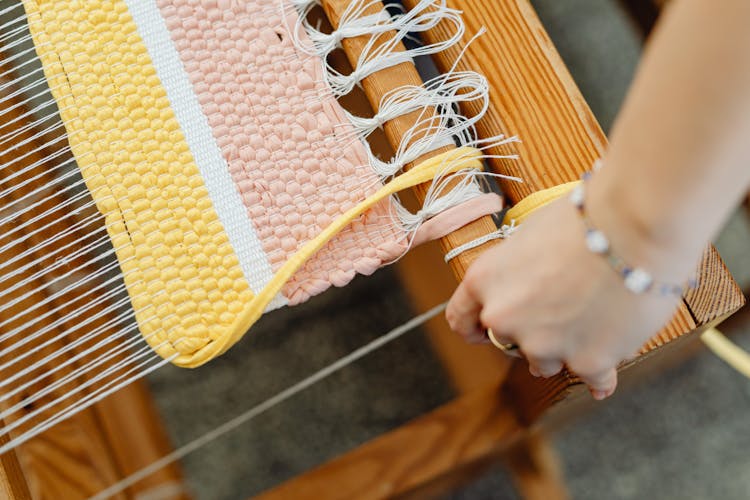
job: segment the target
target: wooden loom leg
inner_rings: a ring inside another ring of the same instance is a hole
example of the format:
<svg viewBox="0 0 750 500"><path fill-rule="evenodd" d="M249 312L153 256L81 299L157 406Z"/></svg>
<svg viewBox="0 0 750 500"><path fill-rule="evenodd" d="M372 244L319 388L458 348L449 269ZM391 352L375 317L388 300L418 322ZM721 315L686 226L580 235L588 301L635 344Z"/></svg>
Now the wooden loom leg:
<svg viewBox="0 0 750 500"><path fill-rule="evenodd" d="M442 358L459 389L467 390L471 387L482 387L491 381L499 381L508 364L497 352L490 349L470 353L471 348L462 344L455 336L451 335L442 319L436 319L430 326L433 333L432 337ZM421 85L421 79L412 64L406 63L377 72L363 81L363 88L373 109L378 109L381 96L390 90L406 85ZM486 216L481 220L469 225L442 239L441 244L444 252L461 244L493 230L496 225ZM414 124L417 113L395 119L385 124L384 130L392 146L396 148L407 130ZM478 248L457 257L451 263L454 273L460 279L471 262L485 248ZM343 40L345 51L351 63L355 64L364 46L367 42L366 37ZM323 3L323 7L334 28L338 23L339 17L346 7L347 2L339 0L328 0ZM412 293L421 302L420 306L426 306L425 302L434 304L436 297L429 295L429 288L422 288L423 293ZM423 199L427 187L415 190L418 198ZM424 269L426 262L418 257L411 262L421 262L420 268ZM435 272L429 274L432 278L430 285L434 290ZM402 272L414 272L407 266L401 266ZM370 13L374 13L380 9L373 5ZM417 284L418 280L410 279L406 281ZM454 281L448 288L452 289L455 285ZM530 458L534 453L526 453Z"/></svg>
<svg viewBox="0 0 750 500"><path fill-rule="evenodd" d="M439 315L424 326L431 344L453 384L455 390L462 394L502 380L510 366L509 358L490 345L471 345L466 343L450 329L443 315ZM428 244L411 250L397 265L397 271L403 288L411 300L414 310L422 311L448 299L456 284L454 277L443 261L442 253L436 244Z"/></svg>
<svg viewBox="0 0 750 500"><path fill-rule="evenodd" d="M432 319L425 327L432 346L457 391L463 395L485 387L490 383L495 386L502 384L511 364L510 359L492 346L467 344L451 331L443 316ZM544 433L538 431L531 433L521 432L517 442L502 458L522 498L537 500L567 499L567 490L557 454ZM415 310L424 310L446 299L455 286L455 279L444 264L440 250L436 245L425 245L412 251L396 265L404 288L414 305ZM457 486L459 481L442 482L444 487ZM481 472L481 468L476 468L475 473ZM469 479L466 473L464 480Z"/></svg>
<svg viewBox="0 0 750 500"><path fill-rule="evenodd" d="M13 450L0 457L0 498L11 500L31 500L31 496L28 485L16 452ZM4 444L8 442L8 438L4 436L0 436L0 444ZM0 420L0 426L5 424Z"/></svg>

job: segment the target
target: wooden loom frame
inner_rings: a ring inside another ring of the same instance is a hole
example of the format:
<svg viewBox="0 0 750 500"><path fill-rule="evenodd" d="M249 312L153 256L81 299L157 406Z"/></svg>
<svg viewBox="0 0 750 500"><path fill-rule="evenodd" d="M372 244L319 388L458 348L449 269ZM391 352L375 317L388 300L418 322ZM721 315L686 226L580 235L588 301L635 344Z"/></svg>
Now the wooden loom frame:
<svg viewBox="0 0 750 500"><path fill-rule="evenodd" d="M531 498L552 498L562 496L560 479L547 457L547 447L531 425L556 402L584 391L574 378L564 374L544 381L530 377L523 362L511 362L495 350L463 346L438 320L431 322L433 343L461 393L455 401L261 495L264 499L345 498L382 498L426 495L460 483L488 463L505 455L524 495ZM493 161L492 169L524 178L526 183L502 185L510 200L516 202L533 191L578 178L606 148L605 137L527 0L448 0L451 6L464 10L469 37L485 24L493 29L471 45L458 67L479 69L491 81L491 110L478 128L482 137L502 132L521 135L525 142L514 146L522 157L519 161ZM158 458L168 450L163 431L141 385L99 403L61 429L49 431L36 445L53 442L63 451L55 457L71 477L60 478L36 455L22 454L21 464L12 452L0 459L0 493L11 499L30 498L29 487L53 495L54 486L37 484L41 480L87 482L80 491L91 491ZM701 287L688 294L672 322L646 347L649 352L662 345L680 345L688 332L697 332L711 326L741 306L744 299L713 248L707 250L701 265ZM392 87L421 82L412 64L403 64L368 77L363 86L372 105L376 107L380 96ZM426 291L413 277L421 269L431 269L434 252L421 251L410 256L400 268L405 283L419 309L435 303L435 282ZM443 251L495 229L493 222L486 217L441 240ZM128 498L164 485L179 483L179 472L172 467L132 488L117 498ZM111 419L118 418L117 427L134 429L121 435L139 436L135 429L144 424L149 431L136 451L130 442L118 444ZM384 127L390 141L397 143L415 116L396 118ZM460 278L483 247L463 254L452 261L453 272ZM324 0L324 8L334 26L348 0ZM433 58L442 71L453 65L458 53L457 47ZM67 441L71 428L99 445L85 446ZM355 60L363 40L344 40L344 48L349 58ZM440 26L425 36L428 40L441 37ZM126 418L121 415L125 408L140 414ZM576 398L570 397L567 406L576 406ZM453 285L443 281L444 290ZM410 8L416 1L405 0Z"/></svg>

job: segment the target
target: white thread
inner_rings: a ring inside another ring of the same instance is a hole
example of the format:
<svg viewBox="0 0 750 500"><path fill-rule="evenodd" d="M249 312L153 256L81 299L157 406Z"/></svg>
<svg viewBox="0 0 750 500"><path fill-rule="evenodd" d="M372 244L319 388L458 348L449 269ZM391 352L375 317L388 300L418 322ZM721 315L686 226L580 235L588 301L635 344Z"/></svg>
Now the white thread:
<svg viewBox="0 0 750 500"><path fill-rule="evenodd" d="M404 15L396 19L394 23L393 33L387 33L384 41L381 36L384 33L377 33L371 37L365 45L352 72L346 76L337 70L323 58L325 70L324 77L334 96L340 96L348 94L361 80L378 71L404 63L412 63L415 57L438 53L457 43L463 36L465 28L458 11L446 7L432 0L424 0L420 2L429 5L434 9L424 14L432 22L425 22L424 17ZM453 29L449 38L434 43L404 50L399 50L401 44L409 33L424 31L439 23L451 24Z"/></svg>
<svg viewBox="0 0 750 500"><path fill-rule="evenodd" d="M69 184L57 191L51 190L52 186L67 181L68 179L78 177L78 171L73 163L73 168L63 175L54 177L54 180L41 185L30 192L8 204L5 208L6 210L15 205L20 205L32 198L38 195L43 195L47 193L46 197L38 201L35 205L39 205L54 198L59 194L78 187L84 185L84 181L81 179L73 183ZM30 211L27 205L11 213L0 220L0 227L8 222L13 220L21 215ZM6 194L10 194L30 183L28 180L8 189ZM32 182L50 172L46 171L34 177ZM68 161L67 164L72 164L72 161Z"/></svg>
<svg viewBox="0 0 750 500"><path fill-rule="evenodd" d="M19 318L34 312L39 308L61 297L75 289L77 286L85 284L116 269L116 262L105 266L96 272L65 287L41 301L35 303L35 306L21 311L12 317L2 322L1 327L5 326ZM35 323L39 322L42 318L43 320L48 313L41 316L34 316L34 320L15 329L8 333L2 335L3 338L13 335ZM79 299L88 295L95 289L93 289L81 295L77 298ZM104 282L108 284L116 278L122 279L121 275ZM59 310L68 306L70 304L63 304L57 308ZM96 289L100 288L104 284L99 284Z"/></svg>
<svg viewBox="0 0 750 500"><path fill-rule="evenodd" d="M77 317L82 313L91 308L96 306L100 303L111 299L111 296L123 291L123 289L111 289L100 296L75 310L69 312L42 329L31 334L16 342L12 346L14 349L26 344L38 337L52 330L58 326ZM24 331L31 326L51 315L67 309L69 304L63 304L58 306L55 310L49 311L41 316L35 316L33 320L10 331L2 335L4 341ZM91 289L74 300L79 300L97 291L98 289L107 287L111 282L120 280L120 276L115 276ZM65 330L51 341L59 340L78 327L79 323L71 330ZM6 364L6 366L10 366L18 361L18 356ZM20 314L16 317L23 317L25 314Z"/></svg>
<svg viewBox="0 0 750 500"><path fill-rule="evenodd" d="M57 238L48 238L30 248L24 252L20 253L6 261L0 261L0 270L1 270L22 259L25 255L33 253L46 247L57 243L57 240L65 238L68 235L83 229L95 222L99 222L101 218L100 214L96 213L89 216L72 224L66 229L57 234ZM108 226L101 226L96 229L103 229Z"/></svg>
<svg viewBox="0 0 750 500"><path fill-rule="evenodd" d="M5 211L14 204L21 203L27 198L31 198L36 194L46 189L60 180L65 180L72 175L78 173L76 166L72 157L65 161L61 162L36 175L30 177L26 177L23 181L13 184L6 189L0 192L0 199L6 199L9 195L63 167L73 165L73 168L67 173L62 176L53 176L53 180L18 199L12 201L0 209L0 212ZM27 167L11 175L3 178L3 182L8 182L17 177L21 177L35 167ZM66 155L66 151L59 151L49 156L51 157ZM5 223L5 218L0 222L0 226ZM40 159L40 164L45 162Z"/></svg>
<svg viewBox="0 0 750 500"><path fill-rule="evenodd" d="M447 145L469 146L483 150L519 140L515 137L507 138L501 135L485 139L477 139L475 126L489 108L489 85L485 77L473 71L457 71L456 67L469 45L485 32L482 27L463 47L451 70L426 82L421 86L405 86L394 89L383 96L373 117L361 117L346 113L352 129L336 136L343 139L355 137L365 145L370 166L384 182L402 170L404 166L440 147ZM337 29L329 34L322 33L307 21L307 15L318 2L303 2L292 36L296 46L302 53L317 54L323 62L324 79L335 96L345 95L362 79L379 70L404 62L412 62L412 57L439 52L459 42L466 29L458 11L448 8L445 0L421 0L411 11L386 18L387 6L376 15L363 15L380 3L376 0L351 1L340 17ZM521 182L518 178L466 169L446 177L442 172L433 179L421 209L412 214L401 204L397 195L391 196L393 224L402 228L410 239L406 250L411 247L412 237L423 222L447 209L454 207L479 195L482 191L477 180L498 176ZM369 147L365 138L389 120L418 111L419 115L410 129L404 134L391 160L381 160ZM365 36L369 38L350 75L342 75L327 62L327 55L340 45L341 39ZM440 23L452 24L453 36L442 42L405 50L397 50L410 33L428 30ZM470 103L479 110L472 118L460 114L459 105ZM445 172L455 169L456 162L462 162L464 158L450 158L451 165L445 165ZM306 30L311 46L303 44L299 35L302 29ZM468 249L471 243L452 251L447 260ZM516 155L484 155L480 158L516 158ZM499 237L501 233L492 233L485 241Z"/></svg>
<svg viewBox="0 0 750 500"><path fill-rule="evenodd" d="M441 313L446 308L446 303L442 303L406 322L398 327L368 343L275 395L256 405L243 413L193 440L151 464L112 485L92 497L88 500L104 500L122 491L146 477L187 455L274 407L282 403L302 391L333 374L424 323Z"/></svg>
<svg viewBox="0 0 750 500"><path fill-rule="evenodd" d="M130 355L123 361L114 364L102 372L80 384L73 389L38 407L19 418L7 424L0 430L0 434L7 434L29 421L41 413L57 405L61 402L89 387L95 384L109 375L115 373L122 367L145 356L154 356L155 354L149 345L145 345L141 349ZM0 420L10 415L7 410L0 413ZM49 391L54 390L49 388L55 385L45 388Z"/></svg>
<svg viewBox="0 0 750 500"><path fill-rule="evenodd" d="M72 405L65 410L46 420L0 447L0 455L17 446L86 408L99 401L105 397L173 360L176 355L165 359L161 358L152 351L150 346L145 346L144 353L139 356L150 355L147 359L129 370L114 380L97 389ZM59 398L35 411L25 416L0 430L0 434L6 434L27 421L32 415L34 416L56 404ZM78 387L75 392L64 395L64 399L112 373L112 370L108 370ZM155 365L145 368L147 364L155 360L158 361ZM127 365L114 365L112 369L119 369ZM135 375L130 376L134 371Z"/></svg>
<svg viewBox="0 0 750 500"><path fill-rule="evenodd" d="M116 346L108 351L105 355L99 356L90 361L49 385L44 386L42 390L33 393L28 397L3 411L1 418L5 418L28 405L83 376L89 377L92 370L102 365L113 358L130 350L140 343L145 344L140 351L151 351L151 346L145 343L142 337L138 335ZM70 363L69 360L55 369L47 372L36 380L45 378ZM106 377L110 372L105 371L88 380L92 380L98 377ZM69 392L63 396L65 399L76 392ZM119 360L120 366L116 362L112 367L123 366ZM77 357L78 360L86 354L81 353ZM28 385L35 381L30 381ZM122 336L122 333L117 337Z"/></svg>
<svg viewBox="0 0 750 500"><path fill-rule="evenodd" d="M0 401L4 401L32 386L62 369L70 365L103 347L107 344L113 342L138 327L137 322L131 321L127 328L120 329L115 333L110 334L92 346L80 352L49 370L44 372L33 379L17 386L11 391L2 395ZM67 344L61 351L67 352L92 339L104 333L119 322L133 319L133 310L121 314L75 342L69 346ZM18 372L13 374L14 380L3 381L3 386L22 378L55 359L59 354L55 352L25 367ZM136 331L133 338L117 346L109 352L140 338L140 334ZM153 315L149 321L157 317ZM104 357L106 354L96 359Z"/></svg>
<svg viewBox="0 0 750 500"><path fill-rule="evenodd" d="M515 230L517 226L513 224L509 225L505 225L493 232L482 236L457 247L446 253L444 260L447 262L464 252L477 247L485 243L498 239L504 239L510 236Z"/></svg>

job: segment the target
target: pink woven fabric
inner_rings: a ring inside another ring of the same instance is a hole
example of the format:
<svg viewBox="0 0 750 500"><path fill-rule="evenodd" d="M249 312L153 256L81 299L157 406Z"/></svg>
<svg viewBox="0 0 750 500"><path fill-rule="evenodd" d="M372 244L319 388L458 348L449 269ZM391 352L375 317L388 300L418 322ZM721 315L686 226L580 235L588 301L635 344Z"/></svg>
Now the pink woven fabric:
<svg viewBox="0 0 750 500"><path fill-rule="evenodd" d="M284 25L277 0L158 0L158 4L200 104L225 159L274 271L278 269L301 245L323 229L333 219L377 189L378 179L367 165L362 143L336 139L351 131L340 107L322 82L320 58L297 53ZM389 202L383 202L334 239L301 269L282 291L291 304L301 302L333 285L344 286L356 273L369 274L404 251L406 242L402 230L391 223ZM287 22L294 23L294 13L288 10Z"/></svg>

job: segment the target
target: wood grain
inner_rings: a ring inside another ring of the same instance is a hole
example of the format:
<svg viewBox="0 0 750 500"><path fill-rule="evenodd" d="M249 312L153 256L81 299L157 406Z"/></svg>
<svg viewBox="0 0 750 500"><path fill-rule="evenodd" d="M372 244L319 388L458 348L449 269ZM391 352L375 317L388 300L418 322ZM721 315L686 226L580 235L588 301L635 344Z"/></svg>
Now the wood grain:
<svg viewBox="0 0 750 500"><path fill-rule="evenodd" d="M715 248L711 247L704 252L698 273L697 279L700 286L694 289L688 290L685 296L685 300L697 324L706 324L725 314L729 311L736 311L746 302L742 291L732 277Z"/></svg>
<svg viewBox="0 0 750 500"><path fill-rule="evenodd" d="M533 192L577 179L605 152L607 140L605 136L528 1L524 0L476 0L470 2L447 0L450 7L462 10L467 29L461 45L454 46L432 58L443 73L453 66L466 42L485 26L488 31L472 43L457 64L459 70L472 69L487 77L490 84L490 108L477 127L480 136L487 137L500 133L519 136L521 142L503 146L491 153L517 152L519 160L490 159L494 171L522 178L522 183L500 179L501 188L511 202L516 203ZM449 27L442 24L422 35L426 43L444 39L450 34ZM478 110L475 103L466 103L461 109L468 115L475 116ZM406 7L413 7L417 0L405 0Z"/></svg>
<svg viewBox="0 0 750 500"><path fill-rule="evenodd" d="M30 500L31 496L26 479L15 450L12 450L0 457L0 498L11 500ZM0 444L5 444L10 441L7 436L0 436ZM0 420L0 426L4 423Z"/></svg>

